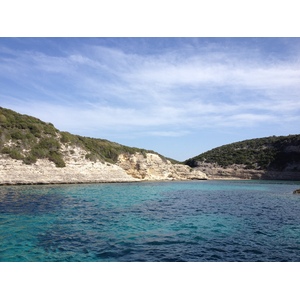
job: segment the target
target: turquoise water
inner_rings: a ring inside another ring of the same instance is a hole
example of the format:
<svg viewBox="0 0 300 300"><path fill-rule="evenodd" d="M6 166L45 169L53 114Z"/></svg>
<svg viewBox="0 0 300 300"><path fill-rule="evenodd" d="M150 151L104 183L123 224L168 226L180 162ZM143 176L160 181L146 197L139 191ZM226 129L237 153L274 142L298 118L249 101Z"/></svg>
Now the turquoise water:
<svg viewBox="0 0 300 300"><path fill-rule="evenodd" d="M63 185L39 186L0 186L0 261L72 261L76 262L85 261L259 261L300 261L300 196L291 194L294 190L300 187L300 182L258 181L193 181L189 182L154 182L111 184Z"/></svg>

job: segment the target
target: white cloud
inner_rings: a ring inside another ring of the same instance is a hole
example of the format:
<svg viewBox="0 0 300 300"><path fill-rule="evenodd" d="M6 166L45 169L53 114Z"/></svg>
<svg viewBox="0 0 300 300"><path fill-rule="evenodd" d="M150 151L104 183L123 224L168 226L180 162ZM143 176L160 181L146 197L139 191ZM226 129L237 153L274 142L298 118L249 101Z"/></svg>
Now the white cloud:
<svg viewBox="0 0 300 300"><path fill-rule="evenodd" d="M262 63L254 65L245 60L230 62L226 61L206 63L200 55L198 58L194 58L192 62L183 60L175 64L171 61L162 63L160 61L152 62L149 67L142 66L126 75L128 82L142 82L150 84L156 84L160 87L171 88L179 86L189 86L193 87L198 86L219 86L260 89L278 89L283 87L298 86L300 79L300 64L282 64L277 66L271 65L266 65Z"/></svg>
<svg viewBox="0 0 300 300"><path fill-rule="evenodd" d="M247 51L233 54L227 51L194 53L187 56L183 49L158 55L146 55L130 54L106 47L85 46L64 56L51 56L38 52L25 52L11 51L14 59L2 58L0 69L0 77L9 78L24 90L2 89L1 98L17 111L24 112L50 121L62 130L77 131L97 129L114 131L120 133L137 128L144 128L145 135L180 136L200 128L226 127L241 127L258 126L262 124L280 124L285 117L285 122L293 121L300 111L300 67L296 61L273 61L253 60L247 56Z"/></svg>

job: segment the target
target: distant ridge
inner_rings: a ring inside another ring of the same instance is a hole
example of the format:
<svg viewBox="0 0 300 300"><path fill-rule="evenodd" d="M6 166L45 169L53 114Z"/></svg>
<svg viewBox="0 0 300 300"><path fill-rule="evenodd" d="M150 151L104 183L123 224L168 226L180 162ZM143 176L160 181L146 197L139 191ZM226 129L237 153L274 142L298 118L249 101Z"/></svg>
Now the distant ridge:
<svg viewBox="0 0 300 300"><path fill-rule="evenodd" d="M274 136L247 140L230 144L215 148L185 161L186 164L194 168L197 167L207 171L209 169L217 168L221 177L221 169L226 170L233 168L239 171L244 170L251 170L254 175L254 178L268 178L268 174L290 173L282 179L296 179L300 178L300 134L296 135L280 136ZM256 175L252 171L259 171ZM230 175L235 175L232 171Z"/></svg>

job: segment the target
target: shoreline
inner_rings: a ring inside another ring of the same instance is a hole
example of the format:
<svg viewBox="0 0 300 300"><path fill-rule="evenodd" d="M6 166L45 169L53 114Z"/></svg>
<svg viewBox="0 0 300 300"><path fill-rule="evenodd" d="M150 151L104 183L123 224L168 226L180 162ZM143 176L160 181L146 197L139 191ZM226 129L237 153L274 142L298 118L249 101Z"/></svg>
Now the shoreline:
<svg viewBox="0 0 300 300"><path fill-rule="evenodd" d="M141 180L121 181L114 180L108 181L90 181L66 182L68 181L60 182L10 182L0 183L0 187L11 186L42 186L63 185L72 185L95 184L119 184L134 183L157 182L183 182L216 181L259 181L263 182L268 181L276 181L295 182L299 182L300 180L296 179L290 180L292 179L254 179L234 178L210 178L206 179L199 179L195 180L191 179L183 180Z"/></svg>
<svg viewBox="0 0 300 300"><path fill-rule="evenodd" d="M182 182L195 181L193 182L200 181L208 181L208 179L204 179L188 180L190 179L184 180L156 180L142 180L139 179L135 180L128 180L112 181L114 180L108 181L83 181L73 182L75 181L69 182L66 181L62 182L12 182L0 183L0 186L20 186L24 185L30 186L34 185L38 186L45 185L63 185L88 184L99 184L106 183L111 184L118 183L138 183L143 182L141 183L148 182Z"/></svg>
<svg viewBox="0 0 300 300"><path fill-rule="evenodd" d="M133 183L142 182L140 181L90 181L92 182L85 181L81 181L79 182L27 182L6 183L0 183L0 186L32 186L53 185L67 185L86 184L92 184L111 183Z"/></svg>

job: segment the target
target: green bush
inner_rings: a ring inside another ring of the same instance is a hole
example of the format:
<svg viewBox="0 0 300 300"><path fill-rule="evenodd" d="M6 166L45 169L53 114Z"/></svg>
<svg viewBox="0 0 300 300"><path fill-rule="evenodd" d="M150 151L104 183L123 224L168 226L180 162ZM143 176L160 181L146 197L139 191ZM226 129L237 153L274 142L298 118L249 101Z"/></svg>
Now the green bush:
<svg viewBox="0 0 300 300"><path fill-rule="evenodd" d="M52 137L49 137L41 139L38 145L39 148L46 149L51 152L56 151L58 151L60 149L60 145L58 141L54 138Z"/></svg>
<svg viewBox="0 0 300 300"><path fill-rule="evenodd" d="M60 153L55 152L51 152L49 156L49 160L55 163L56 167L65 167L65 163Z"/></svg>
<svg viewBox="0 0 300 300"><path fill-rule="evenodd" d="M25 137L24 136L21 131L16 131L18 130L14 131L11 133L11 137L12 139L21 140Z"/></svg>
<svg viewBox="0 0 300 300"><path fill-rule="evenodd" d="M31 149L30 153L33 157L40 158L46 158L48 156L49 152L49 150L48 149L40 148L37 146L36 146Z"/></svg>
<svg viewBox="0 0 300 300"><path fill-rule="evenodd" d="M31 124L33 125L29 125L29 129L32 135L34 135L36 137L40 138L41 136L41 130L39 126L35 124Z"/></svg>
<svg viewBox="0 0 300 300"><path fill-rule="evenodd" d="M1 114L0 115L0 123L6 123L7 121L7 119L5 115Z"/></svg>
<svg viewBox="0 0 300 300"><path fill-rule="evenodd" d="M2 154L9 154L11 150L9 150L11 149L7 147L3 147L1 151Z"/></svg>
<svg viewBox="0 0 300 300"><path fill-rule="evenodd" d="M23 162L28 165L30 165L34 163L36 163L37 159L36 157L31 154L23 158Z"/></svg>
<svg viewBox="0 0 300 300"><path fill-rule="evenodd" d="M60 135L61 133L61 137L60 139L61 143L65 144L68 143L72 142L73 138L72 140L72 135L70 133L66 132L61 132Z"/></svg>
<svg viewBox="0 0 300 300"><path fill-rule="evenodd" d="M50 135L55 136L56 132L55 127L50 123L45 125L44 126L44 133Z"/></svg>
<svg viewBox="0 0 300 300"><path fill-rule="evenodd" d="M11 149L9 153L9 155L12 159L21 160L25 157L19 152L19 151L15 149Z"/></svg>

